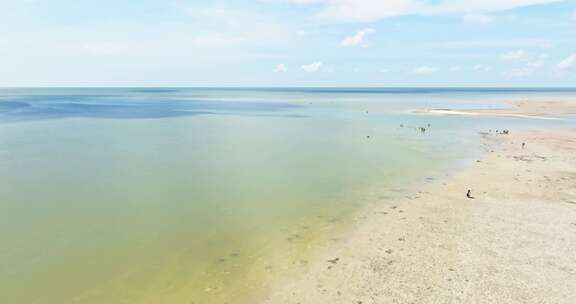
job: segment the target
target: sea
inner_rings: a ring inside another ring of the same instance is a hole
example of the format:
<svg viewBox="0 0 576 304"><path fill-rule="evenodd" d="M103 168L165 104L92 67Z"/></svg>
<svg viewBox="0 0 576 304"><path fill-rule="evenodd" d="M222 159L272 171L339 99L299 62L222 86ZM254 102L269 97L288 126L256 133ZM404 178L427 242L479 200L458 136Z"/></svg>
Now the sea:
<svg viewBox="0 0 576 304"><path fill-rule="evenodd" d="M325 243L347 229L358 210L387 203L423 184L444 177L474 161L485 148L480 139L483 133L499 129L518 130L541 127L576 127L574 116L553 120L476 116L423 115L415 109L501 108L511 106L505 102L553 97L576 97L576 89L562 88L147 88L0 88L0 303L21 304L107 304L126 303L151 304L174 303L217 304L256 303L278 279L306 269L308 256Z"/></svg>

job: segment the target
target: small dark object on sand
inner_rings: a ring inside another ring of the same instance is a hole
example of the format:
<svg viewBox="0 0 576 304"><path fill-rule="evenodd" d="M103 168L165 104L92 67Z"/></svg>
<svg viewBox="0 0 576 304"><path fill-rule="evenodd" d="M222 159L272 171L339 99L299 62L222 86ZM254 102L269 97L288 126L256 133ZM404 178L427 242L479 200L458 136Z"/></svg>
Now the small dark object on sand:
<svg viewBox="0 0 576 304"><path fill-rule="evenodd" d="M368 136L366 136L367 139L371 139L370 138L369 134Z"/></svg>
<svg viewBox="0 0 576 304"><path fill-rule="evenodd" d="M339 258L335 258L331 260L326 261L333 264L336 264L339 260Z"/></svg>
<svg viewBox="0 0 576 304"><path fill-rule="evenodd" d="M471 194L471 190L470 188L467 190L466 197L470 199L474 199L474 198Z"/></svg>
<svg viewBox="0 0 576 304"><path fill-rule="evenodd" d="M526 143L523 142L522 144L522 148L523 150L526 146Z"/></svg>

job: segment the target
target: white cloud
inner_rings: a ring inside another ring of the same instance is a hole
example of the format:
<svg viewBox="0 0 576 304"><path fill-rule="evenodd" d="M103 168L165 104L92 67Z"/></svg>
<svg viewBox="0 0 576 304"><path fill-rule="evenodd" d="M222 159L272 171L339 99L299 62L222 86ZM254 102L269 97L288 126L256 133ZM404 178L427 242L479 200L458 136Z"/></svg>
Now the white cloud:
<svg viewBox="0 0 576 304"><path fill-rule="evenodd" d="M523 66L522 67L514 68L504 73L505 76L513 78L526 77L533 75L534 73L543 67L544 67L544 63L541 61L532 61L527 63Z"/></svg>
<svg viewBox="0 0 576 304"><path fill-rule="evenodd" d="M349 36L342 40L340 44L341 47L353 47L361 45L362 46L366 47L367 45L364 41L367 35L368 35L375 32L375 30L370 28L369 28L358 31L354 36Z"/></svg>
<svg viewBox="0 0 576 304"><path fill-rule="evenodd" d="M553 43L547 40L539 39L509 39L505 40L463 40L449 41L437 43L434 45L445 48L466 49L493 48L516 47L530 47L546 49L552 48L554 47Z"/></svg>
<svg viewBox="0 0 576 304"><path fill-rule="evenodd" d="M362 22L373 21L388 17L407 15L427 15L450 14L483 14L507 10L515 8L539 4L545 4L559 2L563 0L454 0L436 1L432 2L417 0L306 0L286 0L289 2L303 4L309 3L318 4L322 4L323 8L319 14L320 18L338 21L351 21Z"/></svg>
<svg viewBox="0 0 576 304"><path fill-rule="evenodd" d="M413 73L420 75L429 74L436 72L436 69L432 67L428 66L421 66L413 69Z"/></svg>
<svg viewBox="0 0 576 304"><path fill-rule="evenodd" d="M436 4L428 5L427 8L431 13L456 13L460 12L469 13L483 13L503 11L521 7L542 4L549 4L564 1L562 0L446 0Z"/></svg>
<svg viewBox="0 0 576 304"><path fill-rule="evenodd" d="M119 55L128 54L132 49L128 45L116 43L108 42L90 42L81 44L81 49L82 49L93 55Z"/></svg>
<svg viewBox="0 0 576 304"><path fill-rule="evenodd" d="M570 70L574 68L576 65L576 53L575 53L573 54L572 54L557 64L557 68L562 71Z"/></svg>
<svg viewBox="0 0 576 304"><path fill-rule="evenodd" d="M416 0L389 0L385 1L377 0L332 0L330 1L325 1L327 4L325 8L319 15L322 19L328 19L344 21L372 21L387 17L397 16L409 14L412 11L416 11L420 5Z"/></svg>
<svg viewBox="0 0 576 304"><path fill-rule="evenodd" d="M534 71L535 70L529 67L523 67L519 68L515 68L508 71L503 74L507 77L514 78L518 78L527 77L532 75Z"/></svg>
<svg viewBox="0 0 576 304"><path fill-rule="evenodd" d="M485 14L469 13L471 14L465 14L462 18L465 23L472 24L487 24L495 22L495 18Z"/></svg>
<svg viewBox="0 0 576 304"><path fill-rule="evenodd" d="M522 66L514 68L504 73L505 76L513 78L523 77L527 77L533 75L537 70L541 69L545 65L542 60L549 56L546 54L535 54L527 52L523 50L517 50L515 51L511 51L505 54L500 57L504 60L511 61L516 63L520 63Z"/></svg>
<svg viewBox="0 0 576 304"><path fill-rule="evenodd" d="M532 64L536 62L540 62L543 60L548 58L550 56L546 53L540 53L540 54L524 51L526 50L517 50L513 51L510 51L506 53L501 56L501 59L508 61L517 62L527 62L530 64Z"/></svg>
<svg viewBox="0 0 576 304"><path fill-rule="evenodd" d="M301 67L305 72L312 73L319 71L322 68L323 64L322 62L314 62L309 64L308 64Z"/></svg>
<svg viewBox="0 0 576 304"><path fill-rule="evenodd" d="M474 71L487 72L492 70L492 67L480 64L476 64L472 69Z"/></svg>
<svg viewBox="0 0 576 304"><path fill-rule="evenodd" d="M249 11L218 7L206 7L188 6L185 4L181 4L181 9L188 17L190 28L187 33L192 37L192 45L202 47L221 47L225 46L254 44L258 45L282 41L294 35L293 29L289 28L271 16Z"/></svg>
<svg viewBox="0 0 576 304"><path fill-rule="evenodd" d="M221 47L239 44L246 41L246 39L241 37L237 37L224 35L217 33L208 33L210 34L205 34L192 37L191 41L194 46L203 47Z"/></svg>
<svg viewBox="0 0 576 304"><path fill-rule="evenodd" d="M182 7L183 11L190 17L191 21L197 23L206 27L206 26L214 28L231 28L239 26L245 27L247 25L262 24L271 23L270 17L250 12L230 9L217 7Z"/></svg>
<svg viewBox="0 0 576 304"><path fill-rule="evenodd" d="M277 64L273 71L276 73L284 73L288 71L288 69L286 65L284 64Z"/></svg>
<svg viewBox="0 0 576 304"><path fill-rule="evenodd" d="M535 69L536 69L540 68L544 66L544 63L541 61L534 61L527 63L527 66Z"/></svg>
<svg viewBox="0 0 576 304"><path fill-rule="evenodd" d="M508 61L523 61L528 59L529 55L525 50L517 50L513 51L510 51L506 53L501 56L502 59Z"/></svg>
<svg viewBox="0 0 576 304"><path fill-rule="evenodd" d="M91 53L99 55L109 55L120 54L128 52L129 48L126 46L117 44L109 43L88 43L83 45L84 49Z"/></svg>

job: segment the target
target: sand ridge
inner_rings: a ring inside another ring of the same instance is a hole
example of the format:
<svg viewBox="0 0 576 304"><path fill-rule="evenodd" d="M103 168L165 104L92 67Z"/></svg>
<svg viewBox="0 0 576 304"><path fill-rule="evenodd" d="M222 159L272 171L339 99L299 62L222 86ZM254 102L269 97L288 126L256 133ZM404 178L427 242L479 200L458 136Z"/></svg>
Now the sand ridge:
<svg viewBox="0 0 576 304"><path fill-rule="evenodd" d="M482 109L464 109L460 110L448 109L419 109L414 111L415 113L431 115L461 115L472 116L483 115L509 117L537 119L544 119L548 120L561 119L557 116L570 115L576 115L576 101L565 99L559 99L557 98L552 100L542 99L508 102L512 106L508 108Z"/></svg>

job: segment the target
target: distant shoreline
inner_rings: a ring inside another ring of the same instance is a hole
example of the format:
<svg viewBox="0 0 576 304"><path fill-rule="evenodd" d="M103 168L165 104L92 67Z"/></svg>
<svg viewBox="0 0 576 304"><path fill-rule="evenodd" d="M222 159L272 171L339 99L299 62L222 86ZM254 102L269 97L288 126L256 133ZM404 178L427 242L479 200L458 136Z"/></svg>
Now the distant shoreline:
<svg viewBox="0 0 576 304"><path fill-rule="evenodd" d="M551 100L537 100L529 101L511 102L512 107L508 108L488 109L461 109L457 110L451 109L417 109L412 112L420 114L443 115L453 115L476 116L484 115L485 116L495 116L532 119L557 120L562 118L557 116L576 114L576 101L571 101L568 99L557 99Z"/></svg>
<svg viewBox="0 0 576 304"><path fill-rule="evenodd" d="M532 119L553 120L559 120L562 118L554 117L527 115L508 113L480 113L468 110L460 111L461 110L441 109L433 109L427 110L416 111L416 113L431 114L447 115L474 116L497 116L504 117L523 118Z"/></svg>
<svg viewBox="0 0 576 304"><path fill-rule="evenodd" d="M196 89L239 90L276 90L280 91L307 90L313 91L316 90L336 90L340 92L350 90L357 94L363 90L368 90L375 91L380 93L389 91L395 93L399 90L449 92L457 91L470 92L492 92L496 93L509 92L522 92L535 93L540 92L544 93L557 92L563 92L570 93L576 92L576 87L529 87L467 86L392 86L182 86L176 85L172 86L168 85L164 86L150 86L132 85L128 86L102 85L85 85L63 86L56 85L52 86L33 86L24 85L20 86L0 86L0 90L7 89L153 89Z"/></svg>

